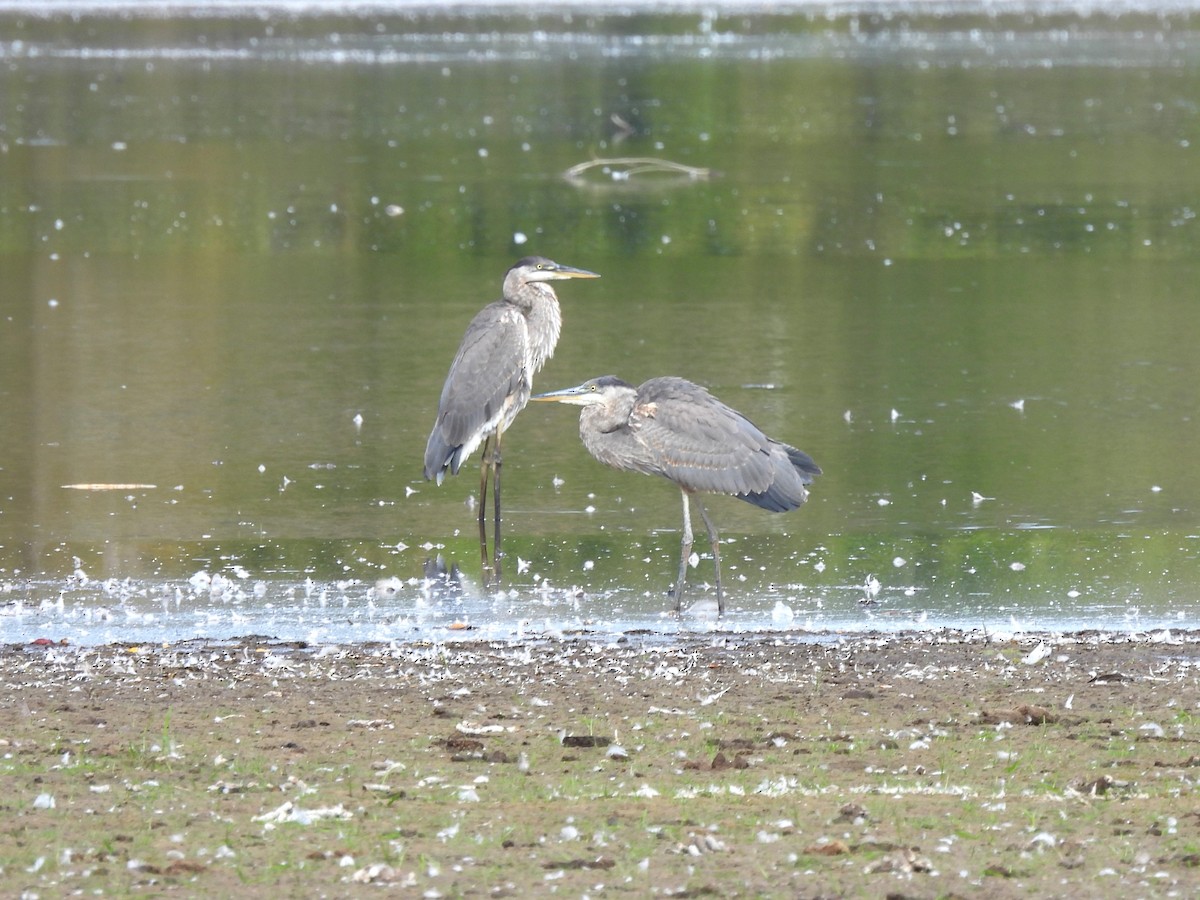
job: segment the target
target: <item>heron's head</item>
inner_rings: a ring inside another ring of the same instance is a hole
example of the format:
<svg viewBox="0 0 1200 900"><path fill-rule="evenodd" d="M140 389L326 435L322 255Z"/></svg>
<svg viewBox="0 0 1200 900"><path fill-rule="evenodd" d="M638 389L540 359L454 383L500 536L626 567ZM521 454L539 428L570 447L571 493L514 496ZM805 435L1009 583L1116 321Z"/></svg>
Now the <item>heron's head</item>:
<svg viewBox="0 0 1200 900"><path fill-rule="evenodd" d="M591 379L577 386L532 396L531 400L536 401L557 402L584 407L605 404L623 392L635 390L632 385L615 376L607 375Z"/></svg>
<svg viewBox="0 0 1200 900"><path fill-rule="evenodd" d="M510 269L509 276L516 276L520 282L542 282L580 278L600 278L598 274L590 271L560 264L545 257L533 256L521 259Z"/></svg>

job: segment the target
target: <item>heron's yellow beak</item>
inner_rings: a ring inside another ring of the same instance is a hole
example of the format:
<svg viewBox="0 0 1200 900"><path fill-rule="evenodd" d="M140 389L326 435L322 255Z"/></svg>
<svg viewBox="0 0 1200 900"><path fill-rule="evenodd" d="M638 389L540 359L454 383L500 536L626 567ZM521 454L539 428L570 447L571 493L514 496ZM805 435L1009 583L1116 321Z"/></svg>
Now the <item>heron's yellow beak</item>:
<svg viewBox="0 0 1200 900"><path fill-rule="evenodd" d="M564 279L584 278L589 279L602 277L597 273L591 271L559 264L555 269L549 270L548 274L553 280Z"/></svg>
<svg viewBox="0 0 1200 900"><path fill-rule="evenodd" d="M575 405L588 405L590 397L594 396L594 392L588 388L588 383L577 386L536 395L530 397L530 401L549 402L557 402Z"/></svg>

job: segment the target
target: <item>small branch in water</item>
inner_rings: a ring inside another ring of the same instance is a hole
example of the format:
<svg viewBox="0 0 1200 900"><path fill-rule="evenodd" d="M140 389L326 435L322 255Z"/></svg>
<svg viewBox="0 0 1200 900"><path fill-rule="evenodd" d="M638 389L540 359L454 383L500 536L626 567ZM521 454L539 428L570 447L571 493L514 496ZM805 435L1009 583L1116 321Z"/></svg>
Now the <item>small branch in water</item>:
<svg viewBox="0 0 1200 900"><path fill-rule="evenodd" d="M684 176L692 180L706 180L714 174L711 169L686 165L668 160L646 157L621 157L596 159L570 166L564 173L564 178L573 181L580 181L585 173L598 167L610 170L612 181L626 181L635 176L649 174L660 174Z"/></svg>

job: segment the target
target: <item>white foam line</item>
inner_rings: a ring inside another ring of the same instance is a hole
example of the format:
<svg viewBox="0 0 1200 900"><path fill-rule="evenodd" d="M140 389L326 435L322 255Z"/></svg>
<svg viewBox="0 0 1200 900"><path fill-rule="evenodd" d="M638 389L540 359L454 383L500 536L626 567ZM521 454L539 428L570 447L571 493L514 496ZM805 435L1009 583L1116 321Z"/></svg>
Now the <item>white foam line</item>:
<svg viewBox="0 0 1200 900"><path fill-rule="evenodd" d="M1032 16L1069 14L1113 17L1128 14L1169 14L1200 10L1200 0L796 0L777 2L678 0L562 0L537 7L541 15L568 13L617 16L649 13L719 15L767 14L771 15L806 14L822 19L837 19L869 14L885 16L920 15L934 16L976 14L992 17L1001 15ZM273 14L296 16L352 16L420 14L435 18L464 17L530 10L528 0L491 0L487 2L438 3L433 0L211 0L195 3L184 0L15 0L0 0L0 11L47 18L63 15L104 15L147 18L198 18L262 16Z"/></svg>

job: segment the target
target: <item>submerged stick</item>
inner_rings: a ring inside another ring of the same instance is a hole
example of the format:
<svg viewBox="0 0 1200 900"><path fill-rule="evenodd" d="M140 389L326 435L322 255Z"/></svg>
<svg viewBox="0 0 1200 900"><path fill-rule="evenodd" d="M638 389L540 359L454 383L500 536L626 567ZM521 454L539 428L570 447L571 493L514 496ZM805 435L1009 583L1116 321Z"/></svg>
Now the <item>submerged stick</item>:
<svg viewBox="0 0 1200 900"><path fill-rule="evenodd" d="M712 169L690 166L668 160L649 157L619 157L617 158L599 158L571 166L563 174L569 180L579 180L589 170L599 167L620 168L624 171L612 173L614 180L627 180L632 177L647 174L660 174L681 175L693 180L705 180L713 175Z"/></svg>

